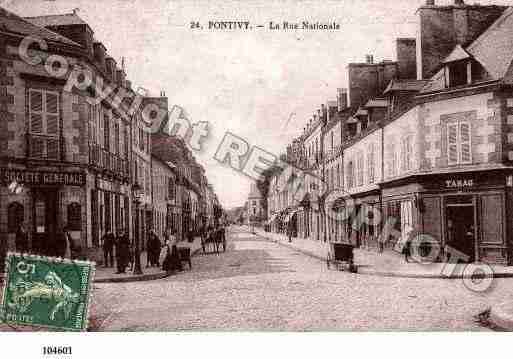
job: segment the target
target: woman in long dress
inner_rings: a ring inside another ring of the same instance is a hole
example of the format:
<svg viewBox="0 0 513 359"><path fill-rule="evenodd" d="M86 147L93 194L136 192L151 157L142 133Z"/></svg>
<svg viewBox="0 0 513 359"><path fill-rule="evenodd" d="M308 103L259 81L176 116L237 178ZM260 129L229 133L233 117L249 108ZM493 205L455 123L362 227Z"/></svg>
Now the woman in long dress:
<svg viewBox="0 0 513 359"><path fill-rule="evenodd" d="M168 271L181 271L182 267L177 246L177 241L176 237L173 232L169 237L169 239L165 245L167 248L167 255L164 261L163 266L163 270Z"/></svg>

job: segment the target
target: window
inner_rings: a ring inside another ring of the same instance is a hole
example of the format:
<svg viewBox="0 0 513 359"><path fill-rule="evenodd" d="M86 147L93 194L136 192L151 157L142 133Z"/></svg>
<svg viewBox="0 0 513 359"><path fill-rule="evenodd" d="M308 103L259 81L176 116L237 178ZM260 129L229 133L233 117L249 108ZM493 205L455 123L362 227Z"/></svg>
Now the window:
<svg viewBox="0 0 513 359"><path fill-rule="evenodd" d="M412 163L412 151L413 153L412 144L412 137L413 136L409 135L404 138L403 137L402 148L402 169L406 172L411 170L413 166Z"/></svg>
<svg viewBox="0 0 513 359"><path fill-rule="evenodd" d="M368 183L370 184L374 183L375 180L374 176L375 166L375 162L374 155L375 157L374 150L374 144L370 144L367 155L367 169Z"/></svg>
<svg viewBox="0 0 513 359"><path fill-rule="evenodd" d="M110 151L110 125L109 116L106 114L104 114L103 122L104 138L104 143L103 143L105 151Z"/></svg>
<svg viewBox="0 0 513 359"><path fill-rule="evenodd" d="M346 182L347 184L347 188L350 189L353 187L354 183L354 172L353 163L354 162L350 161L347 166L347 178Z"/></svg>
<svg viewBox="0 0 513 359"><path fill-rule="evenodd" d="M125 158L128 158L129 154L129 127L130 126L126 125L124 127L124 134Z"/></svg>
<svg viewBox="0 0 513 359"><path fill-rule="evenodd" d="M357 161L357 182L358 186L362 186L363 185L364 173L364 157L363 152L360 151L358 154Z"/></svg>
<svg viewBox="0 0 513 359"><path fill-rule="evenodd" d="M168 190L169 198L174 200L176 196L176 189L175 184L172 178L170 178L168 184Z"/></svg>
<svg viewBox="0 0 513 359"><path fill-rule="evenodd" d="M119 154L120 152L120 145L119 147L120 142L119 125L118 123L114 123L114 144L113 153Z"/></svg>
<svg viewBox="0 0 513 359"><path fill-rule="evenodd" d="M468 164L472 163L471 142L471 126L469 122L458 122L447 124L447 151L448 163L449 165L462 164Z"/></svg>
<svg viewBox="0 0 513 359"><path fill-rule="evenodd" d="M468 61L456 62L447 66L447 68L449 75L449 86L452 87L460 86L468 84L470 79L468 77L468 66L471 66Z"/></svg>
<svg viewBox="0 0 513 359"><path fill-rule="evenodd" d="M14 233L17 231L18 227L24 220L24 206L17 202L13 202L9 204L7 212L8 223L7 224L7 229L8 233Z"/></svg>
<svg viewBox="0 0 513 359"><path fill-rule="evenodd" d="M36 89L29 89L29 130L31 135L30 148L30 155L33 157L58 159L59 155L59 115L60 111L59 100L59 92Z"/></svg>
<svg viewBox="0 0 513 359"><path fill-rule="evenodd" d="M81 207L80 203L79 203L73 202L75 203L70 203L67 208L67 225L69 230L74 231L81 231L82 222L81 217Z"/></svg>
<svg viewBox="0 0 513 359"><path fill-rule="evenodd" d="M396 176L397 166L397 154L396 152L395 143L392 142L388 144L388 152L387 150L388 158L388 177L392 177Z"/></svg>
<svg viewBox="0 0 513 359"><path fill-rule="evenodd" d="M338 163L336 169L337 184L337 188L340 188L340 166Z"/></svg>

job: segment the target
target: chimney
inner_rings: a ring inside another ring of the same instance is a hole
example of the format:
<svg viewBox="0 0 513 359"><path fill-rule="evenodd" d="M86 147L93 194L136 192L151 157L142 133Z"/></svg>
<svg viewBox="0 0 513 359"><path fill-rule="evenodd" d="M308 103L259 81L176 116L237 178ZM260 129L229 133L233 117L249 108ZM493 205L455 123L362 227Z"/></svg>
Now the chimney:
<svg viewBox="0 0 513 359"><path fill-rule="evenodd" d="M369 64L373 64L374 62L373 55L371 54L367 54L366 57L366 63Z"/></svg>
<svg viewBox="0 0 513 359"><path fill-rule="evenodd" d="M113 83L116 83L116 72L117 64L115 60L111 57L107 57L106 60L106 70L108 79Z"/></svg>
<svg viewBox="0 0 513 359"><path fill-rule="evenodd" d="M102 43L100 42L94 42L93 47L94 57L95 61L102 71L106 71L106 49Z"/></svg>
<svg viewBox="0 0 513 359"><path fill-rule="evenodd" d="M337 91L337 103L338 111L341 111L347 108L347 89L345 88L338 88Z"/></svg>

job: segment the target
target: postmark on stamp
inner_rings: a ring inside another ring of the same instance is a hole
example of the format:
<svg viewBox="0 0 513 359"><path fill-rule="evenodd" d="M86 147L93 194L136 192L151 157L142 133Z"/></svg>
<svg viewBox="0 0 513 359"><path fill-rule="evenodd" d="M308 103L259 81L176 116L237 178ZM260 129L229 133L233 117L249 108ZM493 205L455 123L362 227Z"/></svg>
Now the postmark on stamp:
<svg viewBox="0 0 513 359"><path fill-rule="evenodd" d="M6 275L0 313L1 321L9 324L41 326L64 330L82 331L87 329L91 287L94 276L95 262L69 260L57 258L8 253L6 260Z"/></svg>

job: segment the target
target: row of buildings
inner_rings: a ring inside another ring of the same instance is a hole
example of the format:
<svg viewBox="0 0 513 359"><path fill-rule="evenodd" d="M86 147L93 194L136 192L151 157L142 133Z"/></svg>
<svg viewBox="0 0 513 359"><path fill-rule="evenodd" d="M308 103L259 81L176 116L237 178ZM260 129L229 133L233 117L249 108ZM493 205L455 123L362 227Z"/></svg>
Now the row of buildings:
<svg viewBox="0 0 513 359"><path fill-rule="evenodd" d="M348 86L337 90L336 100L322 105L307 122L302 134L287 147L286 165L268 175L267 207L268 227L274 231L283 230L292 224L299 237L325 241L344 241L371 248L380 246L377 239L388 220L393 219L393 229L403 237L414 232L427 234L436 239L441 248L459 250L467 260L509 264L513 262L513 8L493 5L468 5L459 0L449 5L439 5L429 0L417 10L418 26L416 38L399 38L396 43L397 60L375 62L372 55L367 55L365 62L348 64ZM350 217L340 220L327 215L326 205L339 212L347 202L348 197L356 205ZM295 194L293 178L303 172L310 174L305 181L306 192L299 199ZM326 204L326 198L338 191L342 196ZM392 247L394 243L390 240L385 247Z"/></svg>
<svg viewBox="0 0 513 359"><path fill-rule="evenodd" d="M125 72L123 61L120 65L108 53L103 43L96 39L90 26L74 12L69 14L23 18L0 7L0 235L2 251L13 249L18 226L23 222L28 232L32 251L46 253L57 235L66 227L77 244L93 256L101 246L103 234L110 232L126 231L132 240L136 238L146 239L149 230L154 229L161 238L169 230L184 238L189 231L197 231L203 226L215 224L222 214L222 209L212 186L207 180L204 168L199 164L182 138L169 136L164 127L154 134L151 130L151 116L145 116L144 109L151 108L168 111L168 102L163 91L159 97L142 96L135 91ZM78 80L83 86L68 86L75 69L82 69L91 75L92 81ZM100 97L102 88L114 89L108 96Z"/></svg>

